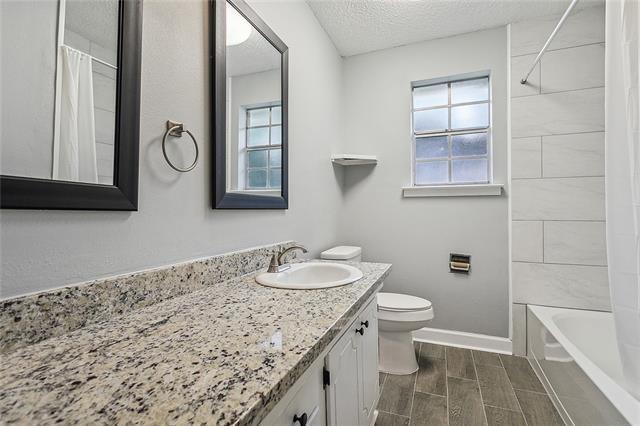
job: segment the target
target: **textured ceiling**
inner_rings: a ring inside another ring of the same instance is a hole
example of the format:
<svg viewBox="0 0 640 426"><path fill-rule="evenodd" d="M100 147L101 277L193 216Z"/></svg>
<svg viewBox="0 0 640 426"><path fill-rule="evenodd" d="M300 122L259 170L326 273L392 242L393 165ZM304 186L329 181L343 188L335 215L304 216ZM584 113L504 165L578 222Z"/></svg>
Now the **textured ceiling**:
<svg viewBox="0 0 640 426"><path fill-rule="evenodd" d="M236 76L256 73L270 70L280 68L281 55L259 32L253 29L249 38L244 42L240 44L227 47L227 75L231 77Z"/></svg>
<svg viewBox="0 0 640 426"><path fill-rule="evenodd" d="M103 48L115 51L117 45L118 27L118 2L115 0L66 0L66 10L65 27L81 36L102 46Z"/></svg>
<svg viewBox="0 0 640 426"><path fill-rule="evenodd" d="M540 16L560 14L569 6L570 0L326 0L307 0L314 13L342 56L349 56L411 43L496 27ZM603 0L581 0L575 8L584 8L603 3Z"/></svg>

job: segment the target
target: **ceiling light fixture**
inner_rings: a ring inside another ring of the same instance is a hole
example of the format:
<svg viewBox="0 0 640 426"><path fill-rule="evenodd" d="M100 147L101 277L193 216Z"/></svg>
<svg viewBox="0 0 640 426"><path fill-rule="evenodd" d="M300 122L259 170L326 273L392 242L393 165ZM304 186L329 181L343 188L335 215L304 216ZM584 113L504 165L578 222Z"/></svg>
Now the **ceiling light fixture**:
<svg viewBox="0 0 640 426"><path fill-rule="evenodd" d="M226 46L232 46L240 44L244 42L250 37L252 30L251 24L232 6L227 3L226 26Z"/></svg>

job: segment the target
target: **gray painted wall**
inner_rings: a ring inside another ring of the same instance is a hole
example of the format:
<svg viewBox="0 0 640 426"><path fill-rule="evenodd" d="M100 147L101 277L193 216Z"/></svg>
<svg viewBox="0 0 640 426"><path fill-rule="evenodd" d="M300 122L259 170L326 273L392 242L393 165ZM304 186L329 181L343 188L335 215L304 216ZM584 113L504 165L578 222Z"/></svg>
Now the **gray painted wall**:
<svg viewBox="0 0 640 426"><path fill-rule="evenodd" d="M0 80L0 174L23 176L50 179L52 172L56 55L57 19L57 2L51 1L27 0L23 1L0 1L0 61L2 65Z"/></svg>
<svg viewBox="0 0 640 426"><path fill-rule="evenodd" d="M342 201L340 171L331 169L329 160L331 153L337 150L340 142L342 60L305 2L252 2L253 6L290 48L290 209L286 211L215 211L211 209L210 183L211 165L208 161L211 147L208 98L209 80L207 29L207 4L203 2L172 2L145 0L144 8L142 75L139 212L108 212L0 211L1 297L5 298L105 276L157 266L246 247L290 239L300 240L310 246L313 255L335 243L339 208ZM160 145L166 119L181 120L199 139L202 161L192 173L180 174L169 168L162 156ZM171 60L167 60L167 52L171 52Z"/></svg>
<svg viewBox="0 0 640 426"><path fill-rule="evenodd" d="M346 58L343 101L345 105L345 150L350 153L375 154L380 159L377 166L349 167L345 174L345 205L340 223L340 242L362 246L364 260L376 260L394 263L392 272L385 284L385 291L408 293L432 300L435 310L435 317L430 327L507 337L509 332L508 246L508 196L489 197L402 198L402 186L411 186L411 82L490 69L492 77L494 178L496 183L507 183L507 153L508 63L507 28L496 29L414 44ZM472 254L472 273L468 276L448 273L449 252L459 252Z"/></svg>

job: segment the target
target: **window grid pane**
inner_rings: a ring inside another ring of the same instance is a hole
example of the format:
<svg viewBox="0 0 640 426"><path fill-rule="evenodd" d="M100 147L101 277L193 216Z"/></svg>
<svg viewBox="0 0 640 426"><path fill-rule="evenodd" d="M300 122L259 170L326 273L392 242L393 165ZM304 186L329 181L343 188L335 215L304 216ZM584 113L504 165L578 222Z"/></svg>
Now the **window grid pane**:
<svg viewBox="0 0 640 426"><path fill-rule="evenodd" d="M246 172L245 183L245 189L280 189L281 183L281 105L275 105L267 107L247 108L246 113L246 120L247 126L245 148L247 153L245 168ZM262 136L257 143L251 138L256 132Z"/></svg>
<svg viewBox="0 0 640 426"><path fill-rule="evenodd" d="M414 185L424 185L460 183L488 183L490 179L490 151L489 146L490 114L489 77L481 77L462 80L454 80L444 83L414 87L414 91L419 90L420 100L413 99L414 136L413 140L414 162ZM424 117L430 116L429 110L446 109L447 129L440 130L429 122L425 125ZM442 105L442 91L432 91L424 87L446 85L448 104ZM426 98L430 92L438 92L438 99L432 100ZM444 164L435 164L447 162L447 181L443 181ZM446 137L447 157L441 155L445 146L442 139ZM427 141L438 142L439 146L428 146ZM434 177L431 182L429 176ZM427 163L433 163L432 167Z"/></svg>

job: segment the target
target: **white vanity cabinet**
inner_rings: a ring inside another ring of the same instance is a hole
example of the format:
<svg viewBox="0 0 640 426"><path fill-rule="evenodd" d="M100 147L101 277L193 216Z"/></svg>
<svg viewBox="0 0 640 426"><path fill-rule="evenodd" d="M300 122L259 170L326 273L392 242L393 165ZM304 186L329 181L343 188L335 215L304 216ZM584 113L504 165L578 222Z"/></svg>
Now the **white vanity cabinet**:
<svg viewBox="0 0 640 426"><path fill-rule="evenodd" d="M326 388L327 412L327 424L331 426L346 425L354 425L365 426L373 424L375 420L374 412L377 404L379 393L378 366L378 345L377 304L374 298L361 312L345 331L342 336L325 357L325 367L329 375L329 384Z"/></svg>
<svg viewBox="0 0 640 426"><path fill-rule="evenodd" d="M374 295L342 332L314 362L261 423L263 425L286 426L371 426L375 420L374 414L379 394L378 367L378 336L376 295Z"/></svg>

